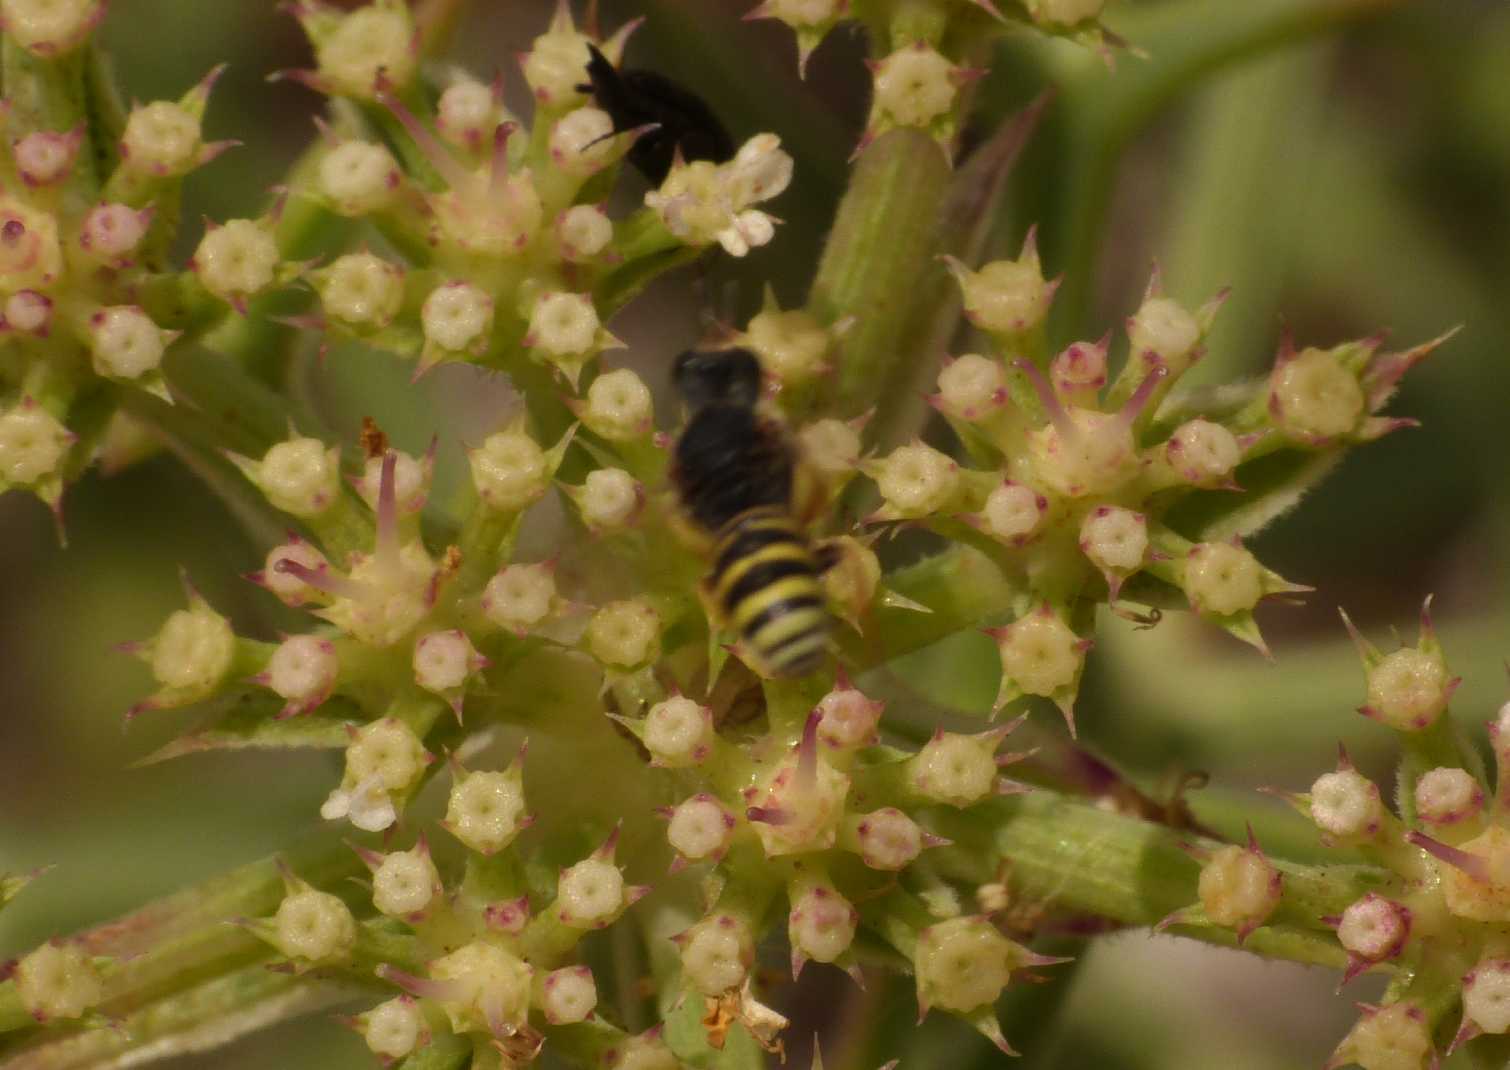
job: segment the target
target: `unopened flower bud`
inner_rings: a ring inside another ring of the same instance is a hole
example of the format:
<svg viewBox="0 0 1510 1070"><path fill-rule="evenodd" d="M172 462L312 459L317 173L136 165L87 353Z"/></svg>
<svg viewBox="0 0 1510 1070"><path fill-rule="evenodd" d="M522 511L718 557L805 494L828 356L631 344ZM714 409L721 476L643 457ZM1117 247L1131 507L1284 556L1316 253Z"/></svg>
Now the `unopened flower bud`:
<svg viewBox="0 0 1510 1070"><path fill-rule="evenodd" d="M449 799L445 827L465 845L483 854L494 854L511 843L525 823L522 771L516 762L504 771L471 772L454 784Z"/></svg>
<svg viewBox="0 0 1510 1070"><path fill-rule="evenodd" d="M1387 655L1367 671L1367 713L1391 727L1403 731L1420 730L1435 722L1446 708L1453 684L1440 653L1407 647Z"/></svg>
<svg viewBox="0 0 1510 1070"><path fill-rule="evenodd" d="M735 817L713 795L699 794L684 801L673 810L667 833L668 843L682 856L691 861L720 856L728 848L737 824Z"/></svg>
<svg viewBox="0 0 1510 1070"><path fill-rule="evenodd" d="M1281 875L1256 848L1229 845L1215 852L1202 868L1198 883L1199 898L1207 918L1214 924L1246 931L1262 925L1278 906L1282 897Z"/></svg>
<svg viewBox="0 0 1510 1070"><path fill-rule="evenodd" d="M882 574L880 562L874 551L854 536L840 536L825 541L824 549L831 554L834 563L822 573L821 580L826 598L837 615L858 628L860 619L875 601Z"/></svg>
<svg viewBox="0 0 1510 1070"><path fill-rule="evenodd" d="M235 652L235 636L228 621L196 596L189 609L173 612L151 644L151 666L154 677L163 688L179 693L186 702L207 696L219 685L231 668Z"/></svg>
<svg viewBox="0 0 1510 1070"><path fill-rule="evenodd" d="M642 741L657 764L673 768L687 767L698 764L708 756L715 737L712 711L683 696L676 696L652 705L642 725Z"/></svg>
<svg viewBox="0 0 1510 1070"><path fill-rule="evenodd" d="M948 263L962 290L965 317L978 328L995 333L1021 333L1039 326L1047 315L1055 287L1043 279L1037 251L1030 238L1020 259L992 261L982 266L978 272L971 272L956 260Z"/></svg>
<svg viewBox="0 0 1510 1070"><path fill-rule="evenodd" d="M277 567L281 561L288 560L301 567L296 571L315 572L328 565L327 559L310 543L296 538L290 542L278 545L268 552L263 569L256 579L288 606L299 606L316 599L320 594L293 570Z"/></svg>
<svg viewBox="0 0 1510 1070"><path fill-rule="evenodd" d="M1276 424L1292 436L1304 439L1327 439L1353 431L1366 412L1365 397L1355 375L1330 352L1311 348L1280 362L1272 374L1270 385L1270 409Z"/></svg>
<svg viewBox="0 0 1510 1070"><path fill-rule="evenodd" d="M1068 688L1074 687L1084 666L1086 643L1046 604L1039 609L992 633L996 639L1004 678L1025 694L1054 697Z"/></svg>
<svg viewBox="0 0 1510 1070"><path fill-rule="evenodd" d="M523 73L537 101L553 110L562 109L581 102L583 98L577 87L585 83L585 71L591 57L588 51L589 38L576 30L569 18L554 20L546 33L535 38L531 49L523 58Z"/></svg>
<svg viewBox="0 0 1510 1070"><path fill-rule="evenodd" d="M1464 769L1443 767L1429 770L1418 778L1415 788L1416 815L1424 822L1435 825L1450 825L1476 818L1483 812L1485 798L1484 789L1474 777Z"/></svg>
<svg viewBox="0 0 1510 1070"><path fill-rule="evenodd" d="M125 267L147 233L153 216L152 209L136 210L127 205L114 203L96 205L84 217L80 225L79 246L91 257L101 263L114 267Z"/></svg>
<svg viewBox="0 0 1510 1070"><path fill-rule="evenodd" d="M593 975L587 966L578 965L561 968L546 975L541 983L540 1009L551 1025L564 1025L583 1021L590 1017L596 1005L598 996Z"/></svg>
<svg viewBox="0 0 1510 1070"><path fill-rule="evenodd" d="M557 219L555 231L558 246L564 259L569 262L583 262L597 256L607 247L613 236L612 224L602 205L580 204L565 210Z"/></svg>
<svg viewBox="0 0 1510 1070"><path fill-rule="evenodd" d="M122 165L135 173L162 178L178 177L192 170L202 162L203 148L200 117L179 102L157 101L132 109L121 140Z"/></svg>
<svg viewBox="0 0 1510 1070"><path fill-rule="evenodd" d="M930 926L919 933L914 956L914 966L920 1002L958 1013L967 1013L994 1003L1009 981L1016 947L983 917L957 917Z"/></svg>
<svg viewBox="0 0 1510 1070"><path fill-rule="evenodd" d="M1337 931L1339 943L1352 955L1368 963L1383 961L1399 954L1408 939L1411 925L1411 911L1403 905L1373 893L1369 893L1348 907L1342 915Z"/></svg>
<svg viewBox="0 0 1510 1070"><path fill-rule="evenodd" d="M488 582L481 601L482 607L489 620L501 628L523 633L543 621L552 611L556 602L556 588L551 568L541 564L514 564L505 567Z"/></svg>
<svg viewBox="0 0 1510 1070"><path fill-rule="evenodd" d="M380 831L391 826L397 817L393 798L410 790L418 781L426 767L428 757L420 740L402 721L389 717L367 724L358 730L345 755L345 771L341 787L333 791L320 812L328 821L348 817L356 827L371 831Z"/></svg>
<svg viewBox="0 0 1510 1070"><path fill-rule="evenodd" d="M657 1035L643 1034L629 1038L628 1042L618 1047L607 1064L608 1070L681 1070L685 1066Z"/></svg>
<svg viewBox="0 0 1510 1070"><path fill-rule="evenodd" d="M380 0L340 16L337 23L313 34L318 75L333 94L364 100L373 100L380 74L400 89L414 78L418 63L416 30L406 6L401 0Z"/></svg>
<svg viewBox="0 0 1510 1070"><path fill-rule="evenodd" d="M40 56L53 58L72 50L85 40L104 15L105 0L0 0L0 25L8 37L21 47Z"/></svg>
<svg viewBox="0 0 1510 1070"><path fill-rule="evenodd" d="M997 538L1014 545L1021 545L1038 532L1047 509L1047 499L1028 486L1008 480L992 490L980 515L984 529Z"/></svg>
<svg viewBox="0 0 1510 1070"><path fill-rule="evenodd" d="M1201 339L1202 330L1196 318L1174 301L1164 297L1155 296L1146 299L1135 314L1128 319L1127 330L1131 351L1137 357L1146 358L1151 354L1170 368L1171 374L1176 376L1189 367Z"/></svg>
<svg viewBox="0 0 1510 1070"><path fill-rule="evenodd" d="M863 861L871 868L886 871L899 871L916 859L923 849L923 834L917 823L899 809L888 807L852 819L854 835Z"/></svg>
<svg viewBox="0 0 1510 1070"><path fill-rule="evenodd" d="M193 264L201 282L209 292L229 302L241 301L271 286L276 278L279 256L277 245L269 230L253 220L235 219L208 229L194 255Z"/></svg>
<svg viewBox="0 0 1510 1070"><path fill-rule="evenodd" d="M372 1008L359 1018L362 1024L362 1033L368 1047L374 1054L387 1059L398 1060L414 1051L419 1044L424 1031L424 1019L422 1011L412 997L401 996L386 1001Z"/></svg>
<svg viewBox="0 0 1510 1070"><path fill-rule="evenodd" d="M956 418L968 421L979 420L1007 402L1005 371L1000 361L977 354L965 354L948 362L938 377L937 403L943 411Z"/></svg>
<svg viewBox="0 0 1510 1070"><path fill-rule="evenodd" d="M699 921L681 936L681 960L685 978L703 995L716 996L740 986L754 961L754 941L748 926L740 919L725 913L715 913Z"/></svg>
<svg viewBox="0 0 1510 1070"><path fill-rule="evenodd" d="M1093 565L1106 574L1123 577L1140 569L1148 551L1149 543L1146 517L1131 510L1114 506L1101 506L1089 512L1082 523L1079 535L1079 547Z"/></svg>
<svg viewBox="0 0 1510 1070"><path fill-rule="evenodd" d="M630 369L620 369L598 376L588 388L585 406L579 411L583 422L590 430L610 441L628 441L648 435L653 425L653 409L650 391L641 378Z"/></svg>
<svg viewBox="0 0 1510 1070"><path fill-rule="evenodd" d="M355 253L341 256L328 267L315 273L315 284L321 299L322 306L331 317L349 326L360 329L386 327L398 313L402 305L404 293L403 272L398 266L370 253Z"/></svg>
<svg viewBox="0 0 1510 1070"><path fill-rule="evenodd" d="M62 250L59 241L57 220L52 214L0 196L0 292L9 293L30 289L45 288L57 279L63 268Z"/></svg>
<svg viewBox="0 0 1510 1070"><path fill-rule="evenodd" d="M917 443L894 450L887 458L873 462L867 470L875 480L889 511L899 517L920 518L943 510L957 497L961 481L958 465L952 458L926 445Z"/></svg>
<svg viewBox="0 0 1510 1070"><path fill-rule="evenodd" d="M274 507L298 517L312 517L321 514L335 502L339 493L339 450L313 438L296 437L276 444L269 449L259 463L238 459L238 464Z"/></svg>
<svg viewBox="0 0 1510 1070"><path fill-rule="evenodd" d="M83 139L83 129L81 125L72 131L61 132L47 131L32 131L13 145L14 164L23 182L30 186L47 186L62 180L70 173Z"/></svg>
<svg viewBox="0 0 1510 1070"><path fill-rule="evenodd" d="M380 144L349 139L340 143L321 159L318 170L319 190L339 215L355 217L381 211L392 203L401 180L400 168L388 149Z"/></svg>
<svg viewBox="0 0 1510 1070"><path fill-rule="evenodd" d="M306 712L319 705L330 694L339 673L339 662L333 642L315 635L297 635L284 639L269 660L265 675L267 687L289 702L284 712L290 714Z"/></svg>
<svg viewBox="0 0 1510 1070"><path fill-rule="evenodd" d="M78 1018L98 1004L104 994L99 976L86 951L77 944L45 943L20 959L15 970L15 992L26 1012L41 1021Z"/></svg>
<svg viewBox="0 0 1510 1070"><path fill-rule="evenodd" d="M937 734L906 764L909 788L923 798L961 808L967 807L995 794L997 789L997 767L995 752L1005 733L996 730L976 735L966 735L944 732Z"/></svg>
<svg viewBox="0 0 1510 1070"><path fill-rule="evenodd" d="M1334 1054L1328 1066L1341 1067L1355 1063L1364 1070L1425 1070L1435 1059L1431 1028L1420 1008L1410 1003L1396 1002L1380 1008L1365 1008L1364 1013Z"/></svg>
<svg viewBox="0 0 1510 1070"><path fill-rule="evenodd" d="M387 854L373 874L373 903L382 914L401 919L412 918L423 913L439 895L441 885L439 876L427 850L418 847L412 850Z"/></svg>
<svg viewBox="0 0 1510 1070"><path fill-rule="evenodd" d="M75 437L63 424L35 402L24 402L0 415L0 482L10 485L25 486L32 485L58 472Z"/></svg>
<svg viewBox="0 0 1510 1070"><path fill-rule="evenodd" d="M472 284L458 281L445 284L431 291L422 305L421 323L425 341L447 352L481 354L486 350L494 321L494 303L487 293Z"/></svg>
<svg viewBox="0 0 1510 1070"><path fill-rule="evenodd" d="M1188 553L1182 587L1187 597L1197 611L1223 617L1251 610L1264 595L1263 570L1256 558L1244 548L1223 542L1209 542L1195 545Z"/></svg>
<svg viewBox="0 0 1510 1070"><path fill-rule="evenodd" d="M356 922L347 906L336 896L310 888L285 896L280 904L274 920L276 945L284 955L314 963L334 962L345 958L355 946L357 931Z"/></svg>
<svg viewBox="0 0 1510 1070"><path fill-rule="evenodd" d="M51 324L53 301L35 290L21 290L7 297L3 307L3 327L9 329L40 336L47 334Z"/></svg>
<svg viewBox="0 0 1510 1070"><path fill-rule="evenodd" d="M437 102L437 128L442 137L452 144L471 151L481 148L503 118L499 104L490 86L471 79L463 79L452 84L442 92Z"/></svg>
<svg viewBox="0 0 1510 1070"><path fill-rule="evenodd" d="M611 861L597 858L587 858L564 870L559 879L556 900L561 921L570 927L586 929L603 927L617 915L625 905L625 886L622 873Z"/></svg>
<svg viewBox="0 0 1510 1070"><path fill-rule="evenodd" d="M859 462L862 445L860 432L846 422L832 418L823 418L807 425L798 433L805 461L827 478L834 479L846 477L854 472Z"/></svg>
<svg viewBox="0 0 1510 1070"><path fill-rule="evenodd" d="M589 473L583 486L579 488L565 488L580 509L585 525L596 534L608 534L623 530L635 522L643 506L645 498L643 486L626 471L616 468L596 469Z"/></svg>
<svg viewBox="0 0 1510 1070"><path fill-rule="evenodd" d="M902 126L926 126L949 112L958 94L960 70L938 52L921 42L897 49L874 66L874 108L881 118Z"/></svg>
<svg viewBox="0 0 1510 1070"><path fill-rule="evenodd" d="M1165 446L1165 461L1184 481L1194 486L1212 486L1221 484L1227 480L1241 459L1241 447L1231 431L1219 424L1200 419L1187 421L1175 430Z"/></svg>
<svg viewBox="0 0 1510 1070"><path fill-rule="evenodd" d="M90 319L90 345L95 371L102 376L127 380L136 379L158 368L173 334L158 327L143 310L135 306L116 306L99 310Z"/></svg>
<svg viewBox="0 0 1510 1070"><path fill-rule="evenodd" d="M538 352L543 359L559 366L574 381L581 367L596 353L616 342L602 327L589 295L563 292L542 294L534 303L524 344Z"/></svg>
<svg viewBox="0 0 1510 1070"><path fill-rule="evenodd" d="M661 622L658 614L649 604L634 600L609 602L597 611L588 624L586 637L588 648L592 655L605 665L622 668L632 668L649 663L659 656L659 637Z"/></svg>
<svg viewBox="0 0 1510 1070"><path fill-rule="evenodd" d="M1030 15L1038 24L1053 27L1069 27L1098 17L1106 0L1025 0Z"/></svg>
<svg viewBox="0 0 1510 1070"><path fill-rule="evenodd" d="M415 681L421 688L437 693L450 692L463 687L469 677L486 665L486 660L477 651L465 633L458 629L426 633L416 641L412 657L412 665Z"/></svg>
<svg viewBox="0 0 1510 1070"><path fill-rule="evenodd" d="M1322 775L1314 782L1310 791L1310 811L1312 819L1321 831L1340 839L1351 840L1374 835L1386 816L1378 788L1374 783L1350 767Z"/></svg>
<svg viewBox="0 0 1510 1070"><path fill-rule="evenodd" d="M827 369L826 357L831 343L830 333L809 313L798 309L783 311L771 301L748 322L744 341L759 357L762 370L778 382L788 386L811 381Z"/></svg>
<svg viewBox="0 0 1510 1070"><path fill-rule="evenodd" d="M614 123L609 114L597 108L589 106L575 109L563 116L551 128L549 147L552 163L565 174L580 179L591 175L611 164L623 150L623 146L613 137Z"/></svg>
<svg viewBox="0 0 1510 1070"><path fill-rule="evenodd" d="M516 1032L526 1022L531 1000L533 969L503 947L477 940L430 963L428 972L434 981L453 982L447 987L455 996L439 1000L456 1032L501 1030L508 1034Z"/></svg>
<svg viewBox="0 0 1510 1070"><path fill-rule="evenodd" d="M817 708L821 715L817 731L819 739L834 749L847 750L874 744L878 738L878 728L885 703L867 698L863 693L852 687L837 686L820 700Z"/></svg>
<svg viewBox="0 0 1510 1070"><path fill-rule="evenodd" d="M794 953L821 962L832 962L851 947L856 932L859 915L853 904L831 886L810 882L792 900L788 923L788 935Z"/></svg>
<svg viewBox="0 0 1510 1070"><path fill-rule="evenodd" d="M1463 1005L1465 1021L1471 1022L1485 1033L1497 1035L1510 1031L1510 961L1502 959L1486 959L1478 963L1463 979Z"/></svg>
<svg viewBox="0 0 1510 1070"><path fill-rule="evenodd" d="M549 485L551 465L544 451L522 430L509 429L489 436L480 447L470 453L469 458L474 485L483 503L494 510L511 511L522 509L542 496Z"/></svg>

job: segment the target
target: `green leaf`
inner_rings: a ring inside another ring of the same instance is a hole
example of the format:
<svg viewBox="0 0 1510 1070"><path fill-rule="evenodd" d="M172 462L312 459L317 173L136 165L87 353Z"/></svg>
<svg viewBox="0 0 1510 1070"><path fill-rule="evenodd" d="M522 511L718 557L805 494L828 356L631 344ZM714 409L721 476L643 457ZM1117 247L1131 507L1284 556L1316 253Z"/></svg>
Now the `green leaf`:
<svg viewBox="0 0 1510 1070"><path fill-rule="evenodd" d="M315 712L281 719L277 716L283 705L280 699L263 691L249 691L221 701L221 708L202 724L148 755L135 764L148 765L189 754L213 750L240 749L341 749L349 743L349 726L367 719L353 703L339 697L328 700Z"/></svg>
<svg viewBox="0 0 1510 1070"><path fill-rule="evenodd" d="M26 873L14 876L0 876L0 909L4 908L11 901L16 898L25 887L52 867L48 866L36 869Z"/></svg>
<svg viewBox="0 0 1510 1070"><path fill-rule="evenodd" d="M1244 489L1240 492L1214 490L1196 492L1172 509L1166 517L1168 525L1196 540L1217 541L1253 535L1297 506L1303 497L1329 474L1341 460L1344 451L1335 449L1318 453L1287 449L1240 465L1233 476Z"/></svg>

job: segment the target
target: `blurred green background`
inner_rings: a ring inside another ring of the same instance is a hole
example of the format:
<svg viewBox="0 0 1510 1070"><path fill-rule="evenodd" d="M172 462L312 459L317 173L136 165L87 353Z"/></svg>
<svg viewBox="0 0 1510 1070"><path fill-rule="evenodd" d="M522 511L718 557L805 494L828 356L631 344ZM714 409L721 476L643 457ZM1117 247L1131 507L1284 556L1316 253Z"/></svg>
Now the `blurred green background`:
<svg viewBox="0 0 1510 1070"><path fill-rule="evenodd" d="M1327 345L1386 327L1403 347L1462 323L1463 332L1410 377L1392 409L1424 423L1362 451L1253 548L1283 575L1318 588L1305 607L1262 611L1275 663L1183 617L1138 634L1107 618L1078 711L1083 738L1152 786L1182 769L1208 770L1215 785L1194 798L1199 816L1229 833L1252 817L1267 847L1297 857L1319 857L1313 837L1253 787L1302 788L1331 764L1340 738L1364 771L1388 783L1393 758L1390 734L1353 714L1363 676L1335 615L1339 604L1381 645L1395 626L1412 635L1421 598L1431 591L1453 670L1465 677L1453 714L1475 732L1505 698L1510 645L1510 6L1488 0L1352 5L1377 12L1316 33L1304 18L1257 27L1223 51L1211 28L1305 5L1264 0L1174 0L1113 5L1108 21L1152 53L1108 72L1094 56L1024 35L1004 43L977 101L983 117L1007 115L1049 83L1061 88L1015 177L998 249L1014 251L1028 223L1038 221L1048 272L1072 271L1056 311L1059 344L1117 327L1136 305L1155 257L1171 295L1194 306L1224 284L1235 288L1196 375L1209 382L1262 371L1285 321L1303 342ZM122 732L122 712L148 685L146 670L111 645L150 634L180 601L179 565L243 632L269 634L284 621L240 575L261 565L262 552L179 464L160 456L108 480L90 476L67 496L68 548L59 548L47 511L22 494L0 498L0 872L59 864L0 917L0 960L50 935L104 919L163 892L275 849L308 825L339 767L331 756L207 756L133 770L129 765L180 730L192 715L153 714ZM804 294L866 105L862 41L843 29L814 54L806 83L796 80L791 35L776 24L739 22L748 1L602 2L605 25L645 13L629 57L698 87L738 135L773 128L798 158L797 180L775 207L785 222L776 241L743 262L662 281L612 325L659 388L668 354L694 336L699 308L714 302L750 311L767 279L787 305ZM1321 1064L1353 1015L1352 1001L1378 994L1367 978L1333 999L1335 976L1137 932L1098 942L1067 980L1008 997L1005 1029L1027 1054L1016 1066L1280 1070ZM265 75L309 62L295 22L261 0L117 0L102 32L129 98L176 97L218 61L232 64L211 103L206 134L245 142L189 179L186 220L253 214L313 131L314 94ZM415 387L392 359L345 346L304 365L298 388L343 436L371 412L410 450L444 425L453 468L461 440L497 422L505 391L478 392L471 368L444 367ZM868 1021L881 1031L838 1065L867 1068L895 1055L909 1068L1007 1065L956 1022L913 1030L910 985L880 985L863 997L808 971L805 1004L825 1008L838 1050ZM372 1066L359 1039L323 1019L290 1025L176 1067ZM477 0L452 56L481 77L502 69L522 111L515 56L544 25L555 0ZM995 693L994 657L970 637L918 661L908 685L937 707L976 710Z"/></svg>

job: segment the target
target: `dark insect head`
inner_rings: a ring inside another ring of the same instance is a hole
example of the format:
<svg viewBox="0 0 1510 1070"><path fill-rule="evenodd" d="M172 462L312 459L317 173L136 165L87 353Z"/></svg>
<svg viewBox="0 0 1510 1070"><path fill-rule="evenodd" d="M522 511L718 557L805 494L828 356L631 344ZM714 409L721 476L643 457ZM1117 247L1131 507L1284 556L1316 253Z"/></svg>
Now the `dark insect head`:
<svg viewBox="0 0 1510 1070"><path fill-rule="evenodd" d="M672 373L673 383L694 411L710 404L720 404L752 409L760 395L761 371L757 358L747 350L738 348L718 351L685 351L675 360Z"/></svg>
<svg viewBox="0 0 1510 1070"><path fill-rule="evenodd" d="M653 126L639 136L626 156L651 184L659 186L665 179L678 152L683 160L727 161L734 156L734 142L703 99L672 80L651 71L616 69L601 51L589 43L590 60L586 67L589 83L578 88L592 94L598 106L612 118L615 133Z"/></svg>

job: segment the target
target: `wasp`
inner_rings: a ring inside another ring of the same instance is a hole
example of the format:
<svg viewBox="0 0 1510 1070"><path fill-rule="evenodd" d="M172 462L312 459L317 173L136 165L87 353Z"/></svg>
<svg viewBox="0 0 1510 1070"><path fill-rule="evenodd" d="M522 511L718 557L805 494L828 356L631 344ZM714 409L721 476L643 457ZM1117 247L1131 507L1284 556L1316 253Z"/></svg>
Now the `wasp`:
<svg viewBox="0 0 1510 1070"><path fill-rule="evenodd" d="M711 543L712 566L702 588L712 610L741 638L752 666L766 676L795 677L817 670L826 655L830 623L820 576L833 562L807 539L799 515L817 501L802 484L795 449L781 424L757 412L762 373L757 358L747 350L687 351L673 365L673 381L691 412L674 449L670 474L686 521Z"/></svg>
<svg viewBox="0 0 1510 1070"><path fill-rule="evenodd" d="M646 70L618 69L594 46L589 44L590 60L585 69L591 84L578 86L580 92L591 92L598 106L612 118L615 134L650 126L626 153L629 161L651 183L657 187L664 181L678 152L683 160L708 160L719 164L734 157L734 145L729 135L709 106L696 94L665 76Z"/></svg>

